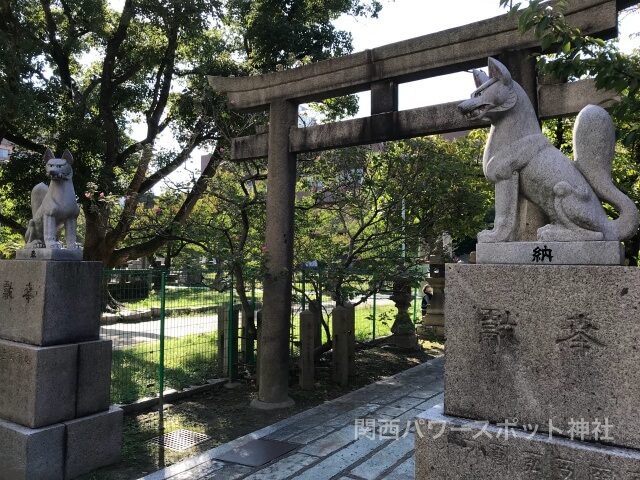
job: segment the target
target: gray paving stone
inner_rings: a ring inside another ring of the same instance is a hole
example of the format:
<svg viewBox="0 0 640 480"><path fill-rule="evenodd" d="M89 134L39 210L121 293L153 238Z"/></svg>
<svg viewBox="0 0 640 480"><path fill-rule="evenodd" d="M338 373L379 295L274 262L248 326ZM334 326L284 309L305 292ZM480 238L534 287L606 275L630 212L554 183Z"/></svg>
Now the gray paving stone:
<svg viewBox="0 0 640 480"><path fill-rule="evenodd" d="M318 460L318 457L297 453L291 455L252 474L245 478L245 480L280 480L295 474L302 469Z"/></svg>
<svg viewBox="0 0 640 480"><path fill-rule="evenodd" d="M372 400L379 404L384 405L390 405L402 398L407 396L411 392L415 391L415 387L411 386L400 386L402 387L395 388L383 394L377 396Z"/></svg>
<svg viewBox="0 0 640 480"><path fill-rule="evenodd" d="M241 478L259 478L317 480L336 478L342 480L356 480L365 478L352 473L360 464L367 462L367 457L372 457L396 440L367 439L363 436L356 441L356 418L412 420L417 414L443 401L443 395L438 393L425 399L422 395L415 395L423 389L428 390L433 382L441 379L443 374L443 359L435 359L394 377L359 390L360 394L336 399L221 446L190 459L171 466L148 476L144 480L185 480L189 479L230 480ZM222 468L212 456L225 452L256 438L270 438L307 443L296 452L259 470L238 465L226 464ZM388 465L379 478L413 480L413 459L410 452L397 458L398 466ZM385 397L398 401L401 397L413 397L407 404L413 404L415 399L421 401L414 408L400 409L387 404L383 406L372 398ZM317 463L311 462L290 474L292 458L315 458ZM356 408L361 399L365 403ZM331 429L323 435L323 428ZM338 417L342 418L334 425Z"/></svg>
<svg viewBox="0 0 640 480"><path fill-rule="evenodd" d="M414 446L414 438L412 434L392 441L382 449L377 452L364 462L359 465L350 472L366 480L374 480L380 478L383 472L391 468L401 461L403 457L413 450Z"/></svg>
<svg viewBox="0 0 640 480"><path fill-rule="evenodd" d="M287 440L293 443L307 444L324 436L335 432L335 428L325 425L319 425L292 437Z"/></svg>
<svg viewBox="0 0 640 480"><path fill-rule="evenodd" d="M392 471L388 474L384 476L384 480L409 480L415 478L415 457L412 455Z"/></svg>
<svg viewBox="0 0 640 480"><path fill-rule="evenodd" d="M170 476L171 480L192 480L195 478L210 478L210 476L225 466L224 462L214 462L212 463L204 464L200 465L176 475L171 477Z"/></svg>
<svg viewBox="0 0 640 480"><path fill-rule="evenodd" d="M390 404L390 406L397 408L404 409L411 409L424 402L424 399L414 397L407 396L400 398Z"/></svg>
<svg viewBox="0 0 640 480"><path fill-rule="evenodd" d="M355 420L359 418L363 418L380 407L381 405L377 404L369 403L364 405L354 408L343 414L335 417L327 422L326 421L326 425L334 427L340 427L347 424L353 425Z"/></svg>
<svg viewBox="0 0 640 480"><path fill-rule="evenodd" d="M336 413L332 413L328 409L326 412L308 415L308 416L288 425L283 426L282 428L276 429L273 432L266 436L266 438L276 440L287 440L297 435L301 434L314 427L325 424L336 416ZM350 407L344 410L350 410L353 407ZM313 413L313 409L307 412Z"/></svg>
<svg viewBox="0 0 640 480"><path fill-rule="evenodd" d="M444 394L442 393L416 406L416 409L420 410L425 411L431 408L436 405L441 404L444 402Z"/></svg>
<svg viewBox="0 0 640 480"><path fill-rule="evenodd" d="M409 394L410 397L426 399L432 398L432 397L437 395L443 393L444 389L438 389L431 388L424 390L420 389L413 392Z"/></svg>
<svg viewBox="0 0 640 480"><path fill-rule="evenodd" d="M299 474L295 480L327 480L343 471L348 470L350 466L358 462L364 457L372 453L376 450L382 448L390 442L363 437L332 455L309 469Z"/></svg>
<svg viewBox="0 0 640 480"><path fill-rule="evenodd" d="M375 411L372 416L379 418L393 418L397 417L401 415L407 411L407 409L398 408L390 406L385 406Z"/></svg>
<svg viewBox="0 0 640 480"><path fill-rule="evenodd" d="M417 409L411 409L395 419L399 423L400 431L403 432L408 428L413 432L415 428L415 418L419 415L424 412L424 410L415 408Z"/></svg>
<svg viewBox="0 0 640 480"><path fill-rule="evenodd" d="M298 450L298 452L323 457L329 455L339 449L355 441L355 434L356 430L354 424L345 427L328 435L308 444Z"/></svg>
<svg viewBox="0 0 640 480"><path fill-rule="evenodd" d="M241 465L226 465L222 468L206 473L202 476L198 477L190 476L184 477L185 480L233 480L243 478L247 475L250 474L253 468ZM167 480L176 480L175 476L167 477Z"/></svg>

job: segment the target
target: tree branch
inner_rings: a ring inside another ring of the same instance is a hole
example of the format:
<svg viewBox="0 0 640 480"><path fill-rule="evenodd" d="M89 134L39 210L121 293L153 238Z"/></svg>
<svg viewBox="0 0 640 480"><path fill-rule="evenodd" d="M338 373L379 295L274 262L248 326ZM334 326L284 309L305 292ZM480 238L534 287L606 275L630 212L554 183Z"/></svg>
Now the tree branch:
<svg viewBox="0 0 640 480"><path fill-rule="evenodd" d="M51 49L51 55L58 68L62 84L67 86L69 98L73 99L76 89L75 83L72 78L70 70L70 62L69 57L58 40L58 29L51 11L51 0L40 0L43 9L47 26L47 33Z"/></svg>
<svg viewBox="0 0 640 480"><path fill-rule="evenodd" d="M17 222L10 218L0 213L0 224L1 224L9 228L13 232L24 236L26 232L26 228Z"/></svg>

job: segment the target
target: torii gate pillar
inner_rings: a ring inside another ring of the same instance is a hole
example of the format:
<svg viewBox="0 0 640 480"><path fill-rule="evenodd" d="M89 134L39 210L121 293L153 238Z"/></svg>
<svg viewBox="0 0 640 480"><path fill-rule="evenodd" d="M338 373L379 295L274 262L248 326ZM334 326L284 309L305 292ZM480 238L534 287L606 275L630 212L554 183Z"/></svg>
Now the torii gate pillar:
<svg viewBox="0 0 640 480"><path fill-rule="evenodd" d="M296 155L289 152L289 130L297 126L298 105L287 100L277 100L270 103L270 109L266 211L266 242L267 269L264 282L262 320L258 334L260 354L259 361L259 389L258 398L251 403L252 407L267 409L283 408L293 405L294 401L288 395L289 349L289 340L292 294L291 289L293 265L294 237L294 219L296 168Z"/></svg>

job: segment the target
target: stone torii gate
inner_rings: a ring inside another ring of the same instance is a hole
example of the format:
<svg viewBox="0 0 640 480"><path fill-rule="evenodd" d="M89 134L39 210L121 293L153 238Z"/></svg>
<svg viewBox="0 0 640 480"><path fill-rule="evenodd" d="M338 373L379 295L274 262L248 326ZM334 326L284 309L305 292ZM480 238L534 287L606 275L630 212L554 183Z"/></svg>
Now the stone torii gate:
<svg viewBox="0 0 640 480"><path fill-rule="evenodd" d="M532 33L521 35L517 30L517 19L504 15L498 17L281 72L249 77L207 77L213 91L226 93L231 107L242 112L269 111L268 131L251 136L235 138L232 142L232 159L239 161L268 156L268 193L266 201L266 244L268 259L264 286L263 317L258 339L260 347L259 398L251 404L259 408L279 408L293 405L293 400L288 397L289 337L293 261L294 211L297 154L301 153L473 129L487 126L466 119L457 111L458 101L398 112L398 85L403 83L486 66L487 56L495 57L507 66L515 80L525 89L541 120L575 114L588 103L598 104L612 96L606 92L597 91L592 80L549 85L538 82L531 54L540 45ZM305 128L298 128L298 106L303 103L361 92L371 91L371 116ZM636 2L626 0L572 0L565 14L569 24L587 34L609 39L617 34L617 11ZM534 232L539 225L535 213L529 208L523 228Z"/></svg>

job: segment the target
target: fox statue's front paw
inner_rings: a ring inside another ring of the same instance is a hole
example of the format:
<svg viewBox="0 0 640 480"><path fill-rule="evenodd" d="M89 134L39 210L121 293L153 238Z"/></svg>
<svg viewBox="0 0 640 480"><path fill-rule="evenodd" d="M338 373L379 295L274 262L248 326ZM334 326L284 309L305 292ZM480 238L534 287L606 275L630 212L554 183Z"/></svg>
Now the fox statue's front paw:
<svg viewBox="0 0 640 480"><path fill-rule="evenodd" d="M477 234L477 239L478 243L493 243L497 242L496 238L496 234L495 230L483 230Z"/></svg>
<svg viewBox="0 0 640 480"><path fill-rule="evenodd" d="M488 230L484 230L478 233L477 238L478 243L490 243L507 242L511 240L511 233L509 230L499 229L494 229Z"/></svg>
<svg viewBox="0 0 640 480"><path fill-rule="evenodd" d="M32 241L27 243L24 248L27 249L33 249L46 248L46 247L45 243L41 240L34 240Z"/></svg>
<svg viewBox="0 0 640 480"><path fill-rule="evenodd" d="M72 244L67 244L66 248L69 249L81 249L82 247L83 246L79 243L70 243Z"/></svg>
<svg viewBox="0 0 640 480"><path fill-rule="evenodd" d="M53 249L60 249L62 248L62 244L60 242L56 241L55 242L51 242L46 245L46 248Z"/></svg>

